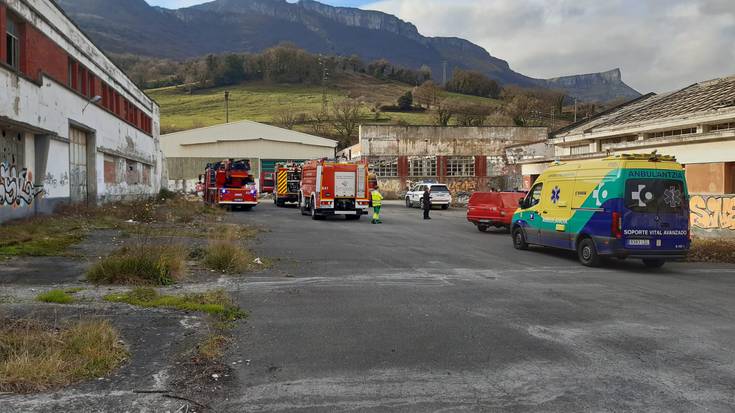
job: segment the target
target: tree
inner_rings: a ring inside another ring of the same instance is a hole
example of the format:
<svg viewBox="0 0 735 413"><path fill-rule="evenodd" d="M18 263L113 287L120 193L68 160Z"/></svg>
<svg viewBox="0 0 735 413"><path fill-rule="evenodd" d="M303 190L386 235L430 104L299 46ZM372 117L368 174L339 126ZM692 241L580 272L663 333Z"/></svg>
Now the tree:
<svg viewBox="0 0 735 413"><path fill-rule="evenodd" d="M420 86L414 89L413 94L414 101L423 107L431 108L433 106L437 105L438 102L441 95L441 89L432 81L430 80L425 82Z"/></svg>
<svg viewBox="0 0 735 413"><path fill-rule="evenodd" d="M460 126L472 126L476 127L483 126L491 112L491 110L488 106L475 104L463 104L454 106L454 112L456 113L457 123Z"/></svg>
<svg viewBox="0 0 735 413"><path fill-rule="evenodd" d="M437 107L433 114L434 124L437 126L448 126L451 119L454 114L454 108L452 104L448 101L444 99Z"/></svg>
<svg viewBox="0 0 735 413"><path fill-rule="evenodd" d="M332 124L338 135L346 141L348 141L356 135L359 127L361 112L361 103L354 99L345 99L341 101L332 103Z"/></svg>
<svg viewBox="0 0 735 413"><path fill-rule="evenodd" d="M398 98L397 103L400 110L405 111L409 111L412 109L413 103L413 95L411 91L407 91L406 93Z"/></svg>
<svg viewBox="0 0 735 413"><path fill-rule="evenodd" d="M320 111L312 113L309 119L310 124L312 133L317 136L323 136L327 133L328 127L329 118L329 114L325 112Z"/></svg>
<svg viewBox="0 0 735 413"><path fill-rule="evenodd" d="M276 124L286 129L292 130L297 122L297 115L290 109L286 105L281 105L285 107L279 111L276 115Z"/></svg>
<svg viewBox="0 0 735 413"><path fill-rule="evenodd" d="M500 95L501 89L497 82L489 78L480 72L474 71L468 71L457 69L453 72L453 77L446 85L446 90L452 92L483 97L496 98Z"/></svg>

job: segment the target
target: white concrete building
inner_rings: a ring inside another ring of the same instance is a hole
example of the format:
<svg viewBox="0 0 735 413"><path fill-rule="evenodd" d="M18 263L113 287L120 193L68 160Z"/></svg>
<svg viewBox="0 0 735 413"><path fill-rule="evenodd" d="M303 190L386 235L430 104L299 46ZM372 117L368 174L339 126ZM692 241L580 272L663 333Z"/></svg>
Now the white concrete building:
<svg viewBox="0 0 735 413"><path fill-rule="evenodd" d="M735 76L697 83L677 91L659 95L649 94L552 133L548 142L554 146L554 155L544 159L523 161L522 171L528 185L554 160L572 160L600 158L610 155L629 153L650 153L655 150L660 154L673 155L686 167L686 173L691 200L692 226L700 231L735 236Z"/></svg>
<svg viewBox="0 0 735 413"><path fill-rule="evenodd" d="M257 177L259 188L268 187L268 181L276 163L291 161L301 161L325 158L334 158L337 145L336 141L308 134L246 120L174 133L161 136L161 144L166 160L169 189L188 192L193 190L207 164L231 158L251 160L252 173Z"/></svg>
<svg viewBox="0 0 735 413"><path fill-rule="evenodd" d="M158 140L159 122L159 106L149 98L87 38L52 0L0 0L0 157L1 193L0 221L41 212L48 212L61 202L98 202L157 193L161 187L162 158Z"/></svg>

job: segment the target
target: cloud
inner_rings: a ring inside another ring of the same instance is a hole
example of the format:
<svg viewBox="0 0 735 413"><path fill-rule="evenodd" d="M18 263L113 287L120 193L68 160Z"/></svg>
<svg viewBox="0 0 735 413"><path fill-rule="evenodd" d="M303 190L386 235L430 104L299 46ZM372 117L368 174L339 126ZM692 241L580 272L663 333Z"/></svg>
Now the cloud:
<svg viewBox="0 0 735 413"><path fill-rule="evenodd" d="M188 7L194 5L203 3L208 0L146 0L150 5L163 7L171 9L176 9L184 7Z"/></svg>
<svg viewBox="0 0 735 413"><path fill-rule="evenodd" d="M463 37L484 47L494 56L508 60L512 68L527 75L544 78L601 71L621 67L625 82L642 92L673 90L698 81L735 74L735 1L731 0L519 0L381 0L362 7L394 14L415 24L424 35Z"/></svg>

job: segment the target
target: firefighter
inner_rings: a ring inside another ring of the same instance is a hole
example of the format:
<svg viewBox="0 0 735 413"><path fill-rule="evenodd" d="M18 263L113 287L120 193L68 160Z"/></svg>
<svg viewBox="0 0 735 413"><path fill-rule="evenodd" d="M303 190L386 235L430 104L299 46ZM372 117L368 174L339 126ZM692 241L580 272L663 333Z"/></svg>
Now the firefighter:
<svg viewBox="0 0 735 413"><path fill-rule="evenodd" d="M371 193L371 197L373 210L373 218L371 222L373 224L381 224L382 222L380 219L380 213L383 197L379 190L379 186L378 188L377 184Z"/></svg>
<svg viewBox="0 0 735 413"><path fill-rule="evenodd" d="M431 201L431 196L429 186L427 185L424 192L422 199L423 209L423 214L424 220L429 220L431 219L429 215L432 206Z"/></svg>

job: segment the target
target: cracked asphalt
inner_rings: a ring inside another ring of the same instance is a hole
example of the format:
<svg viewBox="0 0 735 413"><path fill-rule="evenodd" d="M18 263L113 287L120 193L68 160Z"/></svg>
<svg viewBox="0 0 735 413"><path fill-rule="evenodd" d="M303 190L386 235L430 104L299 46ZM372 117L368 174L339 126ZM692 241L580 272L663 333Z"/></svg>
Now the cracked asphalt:
<svg viewBox="0 0 735 413"><path fill-rule="evenodd" d="M292 209L279 209L264 203L251 213L235 213L230 218L242 224L257 223L271 228L259 238L257 252L276 261L275 267L231 288L240 305L251 312L251 318L235 330L236 342L226 356L238 376L226 399L214 402L215 410L224 412L435 411L561 412L584 411L607 412L734 412L735 406L735 267L722 265L677 263L652 271L635 261L615 261L598 270L580 266L572 254L547 250L515 251L506 233L481 233L464 220L464 210L432 211L433 221L421 221L421 211L390 203L384 208L382 225L333 219L315 222Z"/></svg>

